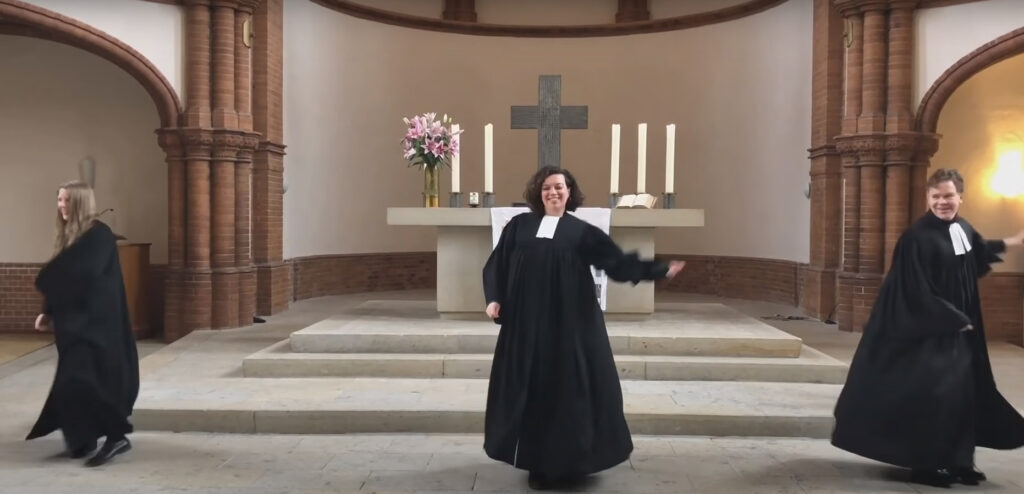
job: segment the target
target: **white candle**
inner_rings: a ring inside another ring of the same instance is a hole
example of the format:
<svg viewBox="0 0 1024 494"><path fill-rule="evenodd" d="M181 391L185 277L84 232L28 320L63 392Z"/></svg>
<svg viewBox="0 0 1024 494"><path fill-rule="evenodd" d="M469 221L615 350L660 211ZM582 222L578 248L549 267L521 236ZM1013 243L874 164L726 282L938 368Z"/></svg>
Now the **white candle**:
<svg viewBox="0 0 1024 494"><path fill-rule="evenodd" d="M484 192L488 192L493 193L493 125L489 123L485 125L484 134L485 141L484 146L485 157L484 158Z"/></svg>
<svg viewBox="0 0 1024 494"><path fill-rule="evenodd" d="M612 127L611 158L611 179L610 193L614 194L618 193L619 183L619 169L620 147L620 124L613 124Z"/></svg>
<svg viewBox="0 0 1024 494"><path fill-rule="evenodd" d="M666 157L665 161L666 165L665 180L665 193L674 193L674 166L675 144L675 124L670 124L666 126Z"/></svg>
<svg viewBox="0 0 1024 494"><path fill-rule="evenodd" d="M452 183L451 188L452 193L460 193L460 160L459 153L452 153L451 162L451 179ZM460 143L460 138L458 134L460 128L459 124L451 124L452 142L454 148Z"/></svg>
<svg viewBox="0 0 1024 494"><path fill-rule="evenodd" d="M645 193L646 171L646 159L647 123L641 123L638 127L638 156L637 161L638 165L637 178L637 194Z"/></svg>

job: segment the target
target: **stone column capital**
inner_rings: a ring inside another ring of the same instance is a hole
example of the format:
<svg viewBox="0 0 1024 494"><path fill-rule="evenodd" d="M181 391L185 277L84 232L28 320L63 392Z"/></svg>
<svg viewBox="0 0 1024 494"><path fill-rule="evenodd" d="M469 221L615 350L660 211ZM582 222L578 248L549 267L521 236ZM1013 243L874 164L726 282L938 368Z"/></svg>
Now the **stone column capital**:
<svg viewBox="0 0 1024 494"><path fill-rule="evenodd" d="M191 127L193 128L184 128L180 129L180 133L183 140L186 153L191 156L200 155L208 158L214 142L212 129Z"/></svg>
<svg viewBox="0 0 1024 494"><path fill-rule="evenodd" d="M895 133L886 135L885 149L886 153L886 162L893 164L911 164L917 162L927 161L938 149L939 135L914 132L906 132L904 133Z"/></svg>
<svg viewBox="0 0 1024 494"><path fill-rule="evenodd" d="M835 137L836 148L842 156L856 156L859 163L864 164L883 164L886 154L886 135L879 133L842 135Z"/></svg>
<svg viewBox="0 0 1024 494"><path fill-rule="evenodd" d="M155 130L158 140L158 144L164 151L168 158L181 158L184 154L183 138L178 128L162 128Z"/></svg>

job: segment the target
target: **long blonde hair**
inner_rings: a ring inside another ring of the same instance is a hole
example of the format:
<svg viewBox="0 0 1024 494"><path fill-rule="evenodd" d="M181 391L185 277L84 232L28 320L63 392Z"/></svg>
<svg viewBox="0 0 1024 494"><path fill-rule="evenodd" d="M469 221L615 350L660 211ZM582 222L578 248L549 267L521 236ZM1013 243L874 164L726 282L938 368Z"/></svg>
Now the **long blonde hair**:
<svg viewBox="0 0 1024 494"><path fill-rule="evenodd" d="M68 193L68 220L64 220L58 207L56 214L56 235L54 251L55 255L74 243L92 226L96 216L96 207L93 189L88 185L79 181L72 181L61 185L58 189L58 195L61 188Z"/></svg>

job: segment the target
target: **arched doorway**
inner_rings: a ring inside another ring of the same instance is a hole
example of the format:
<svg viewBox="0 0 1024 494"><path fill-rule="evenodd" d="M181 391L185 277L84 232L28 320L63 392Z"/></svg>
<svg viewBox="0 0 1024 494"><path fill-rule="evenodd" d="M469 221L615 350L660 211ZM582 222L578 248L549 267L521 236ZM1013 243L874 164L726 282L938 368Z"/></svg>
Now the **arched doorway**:
<svg viewBox="0 0 1024 494"><path fill-rule="evenodd" d="M44 53L63 53L62 61L74 60L80 65L77 73L68 68L55 67L36 74L64 74L47 82L36 94L61 87L73 87L80 100L69 94L59 95L52 101L40 103L26 102L22 109L43 108L44 112L30 120L40 125L26 127L25 131L42 128L44 148L55 139L71 153L70 149L103 148L99 152L108 156L99 160L100 175L109 184L116 180L109 172L122 165L112 162L130 163L129 168L139 172L148 166L148 181L153 182L154 175L162 183L161 170L152 168L166 161L161 149L150 145L158 143L150 131L177 128L182 108L179 99L169 82L150 61L124 43L93 27L39 7L14 0L0 0L0 34L25 37L25 47L40 47ZM146 213L166 216L160 203L157 211L146 205L154 200L164 202L163 194L147 194L141 190L125 196L125 189L139 185L117 186L116 195L123 196L116 200L110 194L100 197L103 208L121 202L133 205L127 208L116 207L117 212L102 218L109 223L113 218L116 231L118 217L125 223L130 215L135 222L152 223L145 218ZM31 327L31 312L39 310L31 296L34 292L29 276L17 288L22 292L11 298L25 307L16 308L18 312L0 324L11 329ZM105 89L119 88L125 102L115 111L105 112L123 100L116 94L101 95L96 102L90 100L92 93L83 87L91 84L76 84L77 74L117 84ZM66 122L69 134L77 136L80 141L68 144L57 129L52 133L48 129L54 115L79 116L84 112L90 116ZM128 240L150 242L158 238L161 250L168 233L161 220L144 234ZM158 275L148 286L155 289L149 292L158 308L163 291ZM74 165L75 161L60 164L59 181L76 176ZM160 325L161 313L137 324L152 329ZM133 128L131 132L122 134L121 119L127 114L144 117L124 120ZM15 108L13 116L21 122L22 114ZM48 62L41 61L30 66L45 67ZM132 179L129 175L119 176L119 182ZM97 64L104 65L100 70L91 69ZM125 105L129 105L133 111L124 112ZM91 114L99 117L92 125ZM146 152L132 154L125 149ZM52 187L53 176L45 182ZM37 156L40 160L47 161L47 157ZM148 107L147 100L152 101L153 107ZM146 200L136 200L141 194ZM106 61L97 61L94 55Z"/></svg>

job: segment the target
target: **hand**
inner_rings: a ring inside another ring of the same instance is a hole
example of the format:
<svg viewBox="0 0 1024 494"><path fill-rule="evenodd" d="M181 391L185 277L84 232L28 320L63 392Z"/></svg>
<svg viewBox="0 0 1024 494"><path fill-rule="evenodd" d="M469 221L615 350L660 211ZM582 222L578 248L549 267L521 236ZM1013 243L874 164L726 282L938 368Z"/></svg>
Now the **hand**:
<svg viewBox="0 0 1024 494"><path fill-rule="evenodd" d="M969 324L960 330L962 332L970 331L974 329L973 326L974 325Z"/></svg>
<svg viewBox="0 0 1024 494"><path fill-rule="evenodd" d="M1024 229L1014 236L1004 239L1004 241L1008 247L1013 246L1017 246L1024 245Z"/></svg>
<svg viewBox="0 0 1024 494"><path fill-rule="evenodd" d="M41 313L36 318L34 326L35 330L40 331L45 331L50 329L51 322L50 317L46 314Z"/></svg>
<svg viewBox="0 0 1024 494"><path fill-rule="evenodd" d="M488 317L492 319L497 319L500 314L500 304L497 302L492 302L487 306L485 311Z"/></svg>
<svg viewBox="0 0 1024 494"><path fill-rule="evenodd" d="M671 279L682 270L685 266L685 261L678 261L674 260L669 263L668 270L665 277Z"/></svg>

